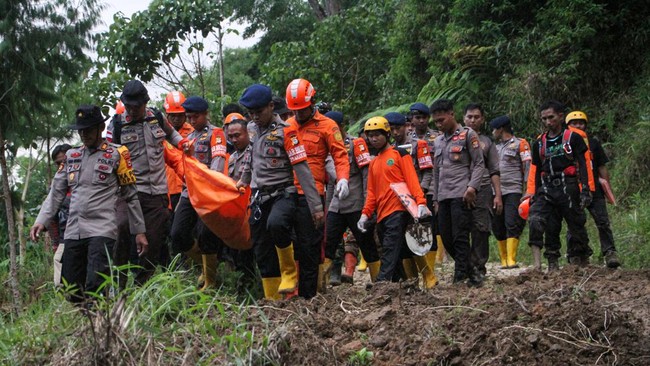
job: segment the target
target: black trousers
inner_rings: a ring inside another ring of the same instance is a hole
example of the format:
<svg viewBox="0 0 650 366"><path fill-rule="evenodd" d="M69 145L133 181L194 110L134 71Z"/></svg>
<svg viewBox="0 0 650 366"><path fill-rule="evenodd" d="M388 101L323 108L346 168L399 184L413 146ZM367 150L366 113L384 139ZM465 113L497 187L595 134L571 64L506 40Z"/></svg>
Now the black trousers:
<svg viewBox="0 0 650 366"><path fill-rule="evenodd" d="M277 253L275 247L286 248L291 244L292 231L295 231L296 239L294 243L294 255L299 263L299 297L310 298L316 295L318 268L320 262L321 246L323 235L322 230L317 230L313 222L311 213L305 197L296 193L285 193L270 199L261 205L261 217L257 221L252 215L250 221L251 233L253 240L253 246L257 264L262 278L279 277L280 271Z"/></svg>
<svg viewBox="0 0 650 366"><path fill-rule="evenodd" d="M544 244L544 232L547 236L547 247L544 255L548 258L559 256L559 237L562 219L567 223L568 230L575 239L567 244L567 257L589 257L593 253L589 245L589 241L585 225L586 219L584 210L580 209L579 187L575 178L568 178L564 184L557 186L547 184L539 189L535 196L529 212L529 245L534 245L542 248Z"/></svg>
<svg viewBox="0 0 650 366"><path fill-rule="evenodd" d="M357 223L361 215L361 211L343 214L331 211L327 213L326 224L326 240L325 257L331 259L335 259L337 249L342 241L345 232L348 227L351 231L357 244L367 262L374 262L379 260L377 248L374 238L374 227L369 227L365 234L357 228Z"/></svg>
<svg viewBox="0 0 650 366"><path fill-rule="evenodd" d="M115 264L120 265L130 263L138 265L143 268L138 270L136 276L136 283L141 284L147 281L153 273L157 265L161 264L162 252L163 248L167 245L166 241L169 235L170 217L168 196L166 194L160 195L154 195L138 192L138 197L145 221L146 235L148 242L148 252L142 257L138 256L134 238L130 233L128 219L128 212L125 200L118 200L116 209L118 224L118 237L115 249ZM123 285L122 280L120 280L121 287Z"/></svg>
<svg viewBox="0 0 650 366"><path fill-rule="evenodd" d="M163 267L168 267L171 262L171 254L170 256L171 248L170 249L171 241L171 237L168 237L168 241L162 246L160 256L160 265L165 266ZM181 194L179 193L177 194L170 194L169 197L170 205L169 227L171 228L173 223L174 217L174 213L180 199Z"/></svg>
<svg viewBox="0 0 650 366"><path fill-rule="evenodd" d="M562 217L559 211L555 210L548 218L548 220L544 234L544 257L548 259L558 259L561 255L561 239L560 239L562 227Z"/></svg>
<svg viewBox="0 0 650 366"><path fill-rule="evenodd" d="M502 196L503 206L503 210L501 215L494 215L492 222L492 230L495 236L498 241L506 240L508 238L519 238L524 228L526 221L519 216L518 210L522 194L518 193L510 193Z"/></svg>
<svg viewBox="0 0 650 366"><path fill-rule="evenodd" d="M194 233L196 233L200 250L204 254L221 254L225 245L222 240L215 235L200 219L196 211L192 206L188 197L181 197L174 214L174 220L171 232L172 248L175 253L182 253L191 249L194 242Z"/></svg>
<svg viewBox="0 0 650 366"><path fill-rule="evenodd" d="M107 237L92 237L78 240L64 240L65 248L62 259L62 278L70 284L75 286L76 290L68 299L72 302L79 302L84 301L84 292L95 292L105 280L98 274L109 274L109 262L115 240Z"/></svg>
<svg viewBox="0 0 650 366"><path fill-rule="evenodd" d="M445 249L455 262L454 278L459 279L464 279L469 275L470 265L470 251L469 238L473 217L471 209L467 208L461 197L443 200L438 203L438 216L439 230Z"/></svg>
<svg viewBox="0 0 650 366"><path fill-rule="evenodd" d="M406 245L405 239L406 227L411 217L407 211L396 211L391 214L378 223L378 234L382 249L380 269L376 281L389 281L393 280L395 272L400 260L400 254Z"/></svg>
<svg viewBox="0 0 650 366"><path fill-rule="evenodd" d="M470 253L470 263L471 269L486 274L486 265L489 255L489 239L492 216L493 195L491 185L485 185L477 192L476 201L476 205L472 212L471 246Z"/></svg>
<svg viewBox="0 0 650 366"><path fill-rule="evenodd" d="M606 205L606 199L603 197L595 196L591 204L587 208L598 230L601 251L601 255L604 255L611 251L616 251L613 235L611 228ZM567 233L567 243L571 243L570 245L575 245L572 243L573 238L569 230Z"/></svg>

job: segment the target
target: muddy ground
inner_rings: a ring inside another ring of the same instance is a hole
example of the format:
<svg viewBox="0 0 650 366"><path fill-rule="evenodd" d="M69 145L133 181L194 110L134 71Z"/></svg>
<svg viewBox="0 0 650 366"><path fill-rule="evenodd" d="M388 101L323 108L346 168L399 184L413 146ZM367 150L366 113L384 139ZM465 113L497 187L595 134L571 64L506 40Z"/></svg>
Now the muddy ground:
<svg viewBox="0 0 650 366"><path fill-rule="evenodd" d="M502 270L492 266L489 270L489 279L483 288L469 288L465 285L451 285L451 264L445 264L442 269L438 268L440 283L434 290L422 292L415 281L379 284L367 289L367 273L355 274L355 285L344 285L332 288L310 300L296 299L277 302L263 302L259 308L269 320L274 331L270 346L284 365L334 365L355 364L396 365L650 365L650 270L632 271L623 269L611 270L597 266L582 267L566 266L557 272L546 274L529 269ZM372 353L372 357L360 351L364 348Z"/></svg>

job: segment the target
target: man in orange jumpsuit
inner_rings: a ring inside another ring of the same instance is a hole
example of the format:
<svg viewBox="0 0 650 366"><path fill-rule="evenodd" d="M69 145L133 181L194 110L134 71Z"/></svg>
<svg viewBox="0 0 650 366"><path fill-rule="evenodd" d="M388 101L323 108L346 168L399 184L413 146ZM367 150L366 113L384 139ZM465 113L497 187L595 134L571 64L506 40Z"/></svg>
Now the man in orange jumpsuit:
<svg viewBox="0 0 650 366"><path fill-rule="evenodd" d="M349 193L348 183L350 166L347 153L341 132L336 122L320 113L314 103L315 90L311 83L304 79L295 79L287 86L286 95L287 108L295 112L295 116L286 121L297 129L299 138L303 142L307 155L307 161L312 172L319 194L324 197L327 182L326 161L328 154L332 156L335 166L337 182L335 192L339 199L345 199ZM319 268L319 288L324 288L332 263L327 257ZM299 196L304 194L297 178L294 174L294 183L298 190ZM323 234L323 228L317 228L319 241L322 242ZM320 256L320 250L315 253L310 253L309 256ZM302 279L303 267L301 263L300 271Z"/></svg>
<svg viewBox="0 0 650 366"><path fill-rule="evenodd" d="M364 233L367 229L366 225L373 213L377 212L378 233L382 248L381 263L376 281L391 281L400 259L400 252L405 245L405 234L407 225L412 218L406 210L397 196L390 187L391 183L405 182L418 205L418 217L430 216L431 212L426 205L426 201L417 176L411 156L405 149L396 148L389 144L390 128L388 120L383 117L372 117L365 123L364 130L371 146L379 152L376 157L370 164L368 173L367 194L365 204L357 226Z"/></svg>

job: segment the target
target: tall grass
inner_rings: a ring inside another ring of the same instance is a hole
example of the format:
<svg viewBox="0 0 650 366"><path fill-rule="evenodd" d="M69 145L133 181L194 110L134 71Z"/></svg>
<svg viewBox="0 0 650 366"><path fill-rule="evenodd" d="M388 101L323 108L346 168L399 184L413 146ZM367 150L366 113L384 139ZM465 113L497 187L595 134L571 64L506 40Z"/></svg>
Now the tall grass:
<svg viewBox="0 0 650 366"><path fill-rule="evenodd" d="M177 269L158 273L142 287L134 287L132 279L124 290L112 296L94 295L94 305L89 311L76 308L65 300L64 293L55 290L49 283L40 287L37 301L31 301L17 318L8 314L0 318L0 364L27 365L41 364L70 365L102 364L107 365L143 365L176 364L180 365L249 364L279 364L277 352L269 347L269 325L263 313L255 306L249 307L246 302L238 302L231 287L202 292L196 289L196 274L191 271ZM105 276L107 288L115 285L112 276ZM49 268L49 261L38 265ZM42 280L49 281L51 271Z"/></svg>

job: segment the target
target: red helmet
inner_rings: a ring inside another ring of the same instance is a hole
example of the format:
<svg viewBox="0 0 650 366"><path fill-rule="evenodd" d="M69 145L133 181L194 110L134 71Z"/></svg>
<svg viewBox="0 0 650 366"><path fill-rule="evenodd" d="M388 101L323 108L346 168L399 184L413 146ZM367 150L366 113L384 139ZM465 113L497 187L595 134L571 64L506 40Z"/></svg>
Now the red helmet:
<svg viewBox="0 0 650 366"><path fill-rule="evenodd" d="M122 101L120 100L119 99L115 107L115 113L119 115L123 114L125 111L125 107Z"/></svg>
<svg viewBox="0 0 650 366"><path fill-rule="evenodd" d="M165 99L164 106L166 113L185 113L185 109L182 107L182 103L187 99L182 92L178 91L172 91L167 94Z"/></svg>
<svg viewBox="0 0 650 366"><path fill-rule="evenodd" d="M519 206L518 211L519 214L522 219L526 220L528 219L530 206L531 197L529 197L522 201Z"/></svg>
<svg viewBox="0 0 650 366"><path fill-rule="evenodd" d="M309 107L312 103L316 92L314 88L310 82L304 79L294 79L287 87L286 92L286 96L287 108L291 110L298 110L303 109Z"/></svg>
<svg viewBox="0 0 650 366"><path fill-rule="evenodd" d="M227 115L224 120L224 125L228 125L229 124L233 121L238 119L243 120L245 120L245 117L239 113L231 113Z"/></svg>

